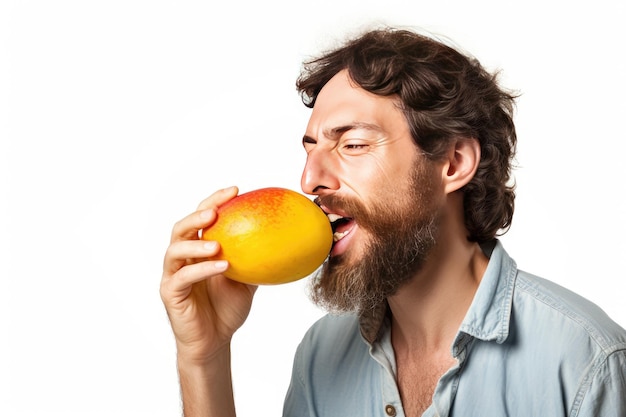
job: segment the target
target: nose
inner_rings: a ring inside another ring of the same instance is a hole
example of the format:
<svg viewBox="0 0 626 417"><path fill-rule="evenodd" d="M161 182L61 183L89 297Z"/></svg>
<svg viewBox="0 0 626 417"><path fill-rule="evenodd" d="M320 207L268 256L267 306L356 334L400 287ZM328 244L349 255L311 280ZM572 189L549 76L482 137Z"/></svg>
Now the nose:
<svg viewBox="0 0 626 417"><path fill-rule="evenodd" d="M301 178L301 187L304 193L312 195L317 195L321 194L326 190L338 190L340 183L337 174L337 168L333 162L331 156L323 153L321 149L316 148L310 151L307 155L306 163Z"/></svg>

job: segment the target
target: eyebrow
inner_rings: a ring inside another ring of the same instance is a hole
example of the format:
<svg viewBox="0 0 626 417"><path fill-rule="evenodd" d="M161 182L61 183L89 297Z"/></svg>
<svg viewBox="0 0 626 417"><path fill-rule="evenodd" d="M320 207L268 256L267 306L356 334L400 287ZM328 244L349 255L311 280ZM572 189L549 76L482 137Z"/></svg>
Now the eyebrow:
<svg viewBox="0 0 626 417"><path fill-rule="evenodd" d="M343 125L328 129L325 129L323 132L324 136L332 140L336 140L339 136L346 132L353 130L362 129L376 131L380 132L382 130L378 125L370 123L364 122L356 122L344 125ZM304 134L303 138L303 142L316 142L316 139L310 136Z"/></svg>

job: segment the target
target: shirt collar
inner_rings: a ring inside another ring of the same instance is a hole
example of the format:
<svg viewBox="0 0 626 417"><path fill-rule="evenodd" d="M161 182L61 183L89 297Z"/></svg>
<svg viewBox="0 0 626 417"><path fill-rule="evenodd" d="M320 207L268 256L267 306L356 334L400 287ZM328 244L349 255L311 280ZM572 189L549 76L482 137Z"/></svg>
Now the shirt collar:
<svg viewBox="0 0 626 417"><path fill-rule="evenodd" d="M464 333L483 340L494 340L498 343L503 343L508 336L514 284L517 273L517 267L513 259L507 254L499 240L495 239L480 246L489 258L489 263L472 302L460 327L459 332L453 346L459 346ZM389 308L386 301L374 309L359 314L359 323L362 336L370 344L376 342L384 332L384 322L389 313Z"/></svg>
<svg viewBox="0 0 626 417"><path fill-rule="evenodd" d="M502 245L497 239L487 245L483 246L483 250L490 259L487 268L468 311L458 331L465 333L482 340L502 343L508 338L514 286L517 273L517 267L515 261L507 254Z"/></svg>

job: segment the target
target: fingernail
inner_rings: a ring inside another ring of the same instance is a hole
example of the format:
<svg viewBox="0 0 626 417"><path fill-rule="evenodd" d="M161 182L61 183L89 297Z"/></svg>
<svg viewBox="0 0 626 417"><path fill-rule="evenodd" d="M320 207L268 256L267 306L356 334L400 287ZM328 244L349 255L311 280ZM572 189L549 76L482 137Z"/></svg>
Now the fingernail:
<svg viewBox="0 0 626 417"><path fill-rule="evenodd" d="M214 268L218 270L225 270L228 266L228 262L224 260L219 260L221 261L216 261L214 264Z"/></svg>
<svg viewBox="0 0 626 417"><path fill-rule="evenodd" d="M217 244L216 243L216 242L211 241L209 242L204 243L204 248L207 250L211 251L215 249Z"/></svg>
<svg viewBox="0 0 626 417"><path fill-rule="evenodd" d="M230 193L237 189L237 186L233 185L234 186L229 186L222 189L222 192L226 193Z"/></svg>

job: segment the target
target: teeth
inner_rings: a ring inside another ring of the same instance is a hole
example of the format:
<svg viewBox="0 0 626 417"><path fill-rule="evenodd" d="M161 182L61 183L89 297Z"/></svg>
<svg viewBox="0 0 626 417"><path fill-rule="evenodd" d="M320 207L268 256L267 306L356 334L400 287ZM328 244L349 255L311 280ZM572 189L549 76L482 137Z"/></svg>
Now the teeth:
<svg viewBox="0 0 626 417"><path fill-rule="evenodd" d="M348 230L344 232L335 232L333 235L333 240L334 242L338 242L340 240L348 234L349 234L350 230Z"/></svg>
<svg viewBox="0 0 626 417"><path fill-rule="evenodd" d="M327 215L331 223L336 221L342 218L343 217L333 213L331 213Z"/></svg>

